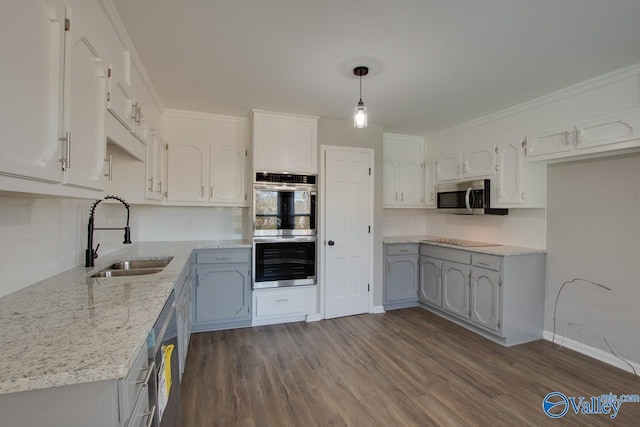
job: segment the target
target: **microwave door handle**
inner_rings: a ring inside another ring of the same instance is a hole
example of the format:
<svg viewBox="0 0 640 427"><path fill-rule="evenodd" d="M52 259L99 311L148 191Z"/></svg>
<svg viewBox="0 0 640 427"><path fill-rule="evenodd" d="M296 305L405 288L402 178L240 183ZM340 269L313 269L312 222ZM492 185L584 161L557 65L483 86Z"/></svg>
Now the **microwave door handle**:
<svg viewBox="0 0 640 427"><path fill-rule="evenodd" d="M467 210L471 211L470 199L472 188L470 187L468 188L467 188L465 196L465 203Z"/></svg>

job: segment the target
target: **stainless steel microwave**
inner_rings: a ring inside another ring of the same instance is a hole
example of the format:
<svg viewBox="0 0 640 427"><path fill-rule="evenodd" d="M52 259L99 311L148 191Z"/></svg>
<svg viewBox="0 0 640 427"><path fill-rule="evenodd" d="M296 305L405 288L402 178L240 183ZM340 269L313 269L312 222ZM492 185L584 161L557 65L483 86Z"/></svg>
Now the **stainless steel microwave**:
<svg viewBox="0 0 640 427"><path fill-rule="evenodd" d="M438 212L465 215L480 215L484 214L501 215L508 215L508 209L495 209L490 207L490 193L491 181L487 179L480 180L438 184L436 188L436 199Z"/></svg>

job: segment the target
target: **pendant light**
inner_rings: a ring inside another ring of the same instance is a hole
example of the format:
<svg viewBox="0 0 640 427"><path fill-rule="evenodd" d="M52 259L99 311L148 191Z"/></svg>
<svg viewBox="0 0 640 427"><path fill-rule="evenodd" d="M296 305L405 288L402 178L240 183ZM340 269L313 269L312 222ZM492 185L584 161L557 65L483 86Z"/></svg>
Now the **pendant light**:
<svg viewBox="0 0 640 427"><path fill-rule="evenodd" d="M362 76L366 76L368 73L368 67L362 66L358 66L353 69L353 73L360 78L360 97L359 101L357 105L354 109L354 127L359 128L363 128L367 127L367 108L364 104L362 100Z"/></svg>

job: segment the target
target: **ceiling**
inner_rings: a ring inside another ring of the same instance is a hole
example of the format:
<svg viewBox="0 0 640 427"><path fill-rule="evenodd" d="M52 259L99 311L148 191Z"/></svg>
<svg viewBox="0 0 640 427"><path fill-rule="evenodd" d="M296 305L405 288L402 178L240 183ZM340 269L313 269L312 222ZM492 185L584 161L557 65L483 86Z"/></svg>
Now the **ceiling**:
<svg viewBox="0 0 640 427"><path fill-rule="evenodd" d="M385 131L426 135L543 95L628 65L640 63L640 0L268 0L113 0L141 59L165 107L248 117L251 109L316 115L327 118L351 120L358 97L358 79L351 70L359 64L371 68L362 82L363 99L369 111L369 122L384 126Z"/></svg>

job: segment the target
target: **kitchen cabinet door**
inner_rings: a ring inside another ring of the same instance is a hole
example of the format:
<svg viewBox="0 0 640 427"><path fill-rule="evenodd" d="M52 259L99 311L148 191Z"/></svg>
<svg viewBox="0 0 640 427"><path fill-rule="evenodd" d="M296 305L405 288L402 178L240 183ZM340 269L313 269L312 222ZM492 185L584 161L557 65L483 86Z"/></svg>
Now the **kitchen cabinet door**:
<svg viewBox="0 0 640 427"><path fill-rule="evenodd" d="M469 319L469 294L470 266L449 262L442 262L442 308L451 313L466 319Z"/></svg>
<svg viewBox="0 0 640 427"><path fill-rule="evenodd" d="M8 36L0 45L0 56L3 60L0 91L3 95L0 104L0 124L3 131L3 141L0 147L0 174L24 177L51 182L62 182L63 174L59 160L58 123L60 108L62 81L62 67L65 11L60 2L11 0L3 4L4 8L3 33ZM19 38L11 41L8 35Z"/></svg>
<svg viewBox="0 0 640 427"><path fill-rule="evenodd" d="M436 188L435 165L435 161L429 161L425 163L424 178L424 188L423 205L426 207L436 207L436 199L435 194Z"/></svg>
<svg viewBox="0 0 640 427"><path fill-rule="evenodd" d="M251 305L251 281L246 267L235 265L223 265L207 267L197 267L196 272L195 309L195 323L222 322L229 322L251 319L250 309Z"/></svg>
<svg viewBox="0 0 640 427"><path fill-rule="evenodd" d="M559 128L533 133L526 136L525 141L526 150L525 153L527 157L532 157L541 156L549 154L561 153L573 150L573 127L569 126Z"/></svg>
<svg viewBox="0 0 640 427"><path fill-rule="evenodd" d="M104 190L105 179L103 174L106 147L105 124L106 102L106 69L92 31L91 17L93 11L83 8L100 7L97 3L83 2L67 8L66 13L68 24L65 33L65 99L64 104L65 118L64 153L63 162L65 173L64 184L98 190Z"/></svg>
<svg viewBox="0 0 640 427"><path fill-rule="evenodd" d="M442 285L440 271L442 262L433 258L421 256L419 260L419 301L439 307L441 306L442 297L442 293L441 289Z"/></svg>
<svg viewBox="0 0 640 427"><path fill-rule="evenodd" d="M399 191L400 195L399 200L399 205L410 207L420 207L422 202L422 193L423 189L422 182L422 159L421 158L411 161L400 161L399 178Z"/></svg>
<svg viewBox="0 0 640 427"><path fill-rule="evenodd" d="M387 271L386 276L384 302L391 303L407 301L416 301L418 296L417 287L418 276L417 255L408 255L406 256L395 256L387 257Z"/></svg>
<svg viewBox="0 0 640 427"><path fill-rule="evenodd" d="M576 149L580 150L589 148L602 146L636 139L640 139L640 110L635 108L630 111L617 112L606 116L584 121L580 123L576 126Z"/></svg>
<svg viewBox="0 0 640 427"><path fill-rule="evenodd" d="M229 205L236 206L241 205L248 206L247 188L246 177L247 177L246 168L248 153L244 147L212 145L210 148L210 165L209 202L221 205Z"/></svg>
<svg viewBox="0 0 640 427"><path fill-rule="evenodd" d="M496 332L500 329L500 298L501 284L499 272L478 268L473 268L472 272L470 285L471 289L471 313L470 318L473 323Z"/></svg>
<svg viewBox="0 0 640 427"><path fill-rule="evenodd" d="M487 145L480 147L472 148L463 152L463 172L462 174L463 178L471 178L495 175L496 171L496 149L495 145Z"/></svg>
<svg viewBox="0 0 640 427"><path fill-rule="evenodd" d="M209 186L209 144L200 142L190 141L171 141L168 143L167 200L172 201L200 201L204 202L209 200L209 195L207 189Z"/></svg>
<svg viewBox="0 0 640 427"><path fill-rule="evenodd" d="M383 159L383 203L384 207L394 207L398 205L399 198L398 195L398 186L399 188L398 180L399 176L398 165L398 161L391 159Z"/></svg>
<svg viewBox="0 0 640 427"><path fill-rule="evenodd" d="M286 171L292 173L317 174L317 117L288 114L274 113L262 111L254 111L253 116L253 171L268 171L279 172Z"/></svg>
<svg viewBox="0 0 640 427"><path fill-rule="evenodd" d="M444 181L457 180L462 177L462 155L459 151L455 153L446 153L438 155L436 165L436 180L439 182Z"/></svg>
<svg viewBox="0 0 640 427"><path fill-rule="evenodd" d="M523 142L516 140L498 145L497 168L498 168L497 185L497 204L522 204L524 200L523 183Z"/></svg>

